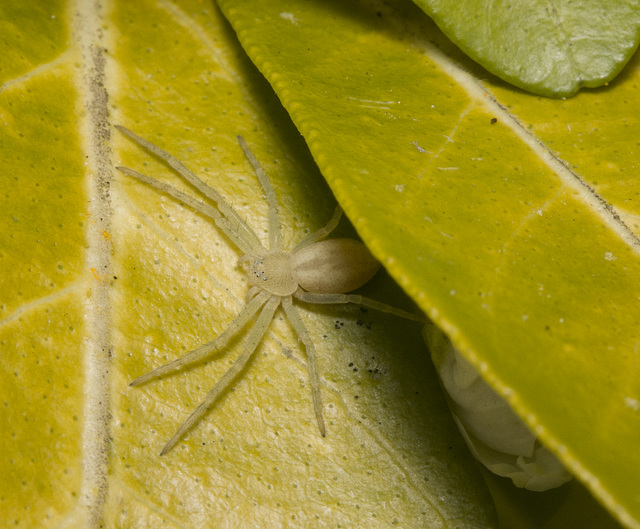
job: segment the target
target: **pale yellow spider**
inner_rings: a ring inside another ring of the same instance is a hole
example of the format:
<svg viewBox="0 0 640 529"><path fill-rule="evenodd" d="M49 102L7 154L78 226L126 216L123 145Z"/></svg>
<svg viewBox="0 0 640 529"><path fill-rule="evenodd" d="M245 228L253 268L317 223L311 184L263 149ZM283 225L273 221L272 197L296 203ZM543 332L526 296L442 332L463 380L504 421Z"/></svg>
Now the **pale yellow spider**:
<svg viewBox="0 0 640 529"><path fill-rule="evenodd" d="M309 333L293 303L293 298L307 303L322 304L355 303L412 320L423 321L422 317L358 295L344 294L365 285L381 267L361 242L347 238L324 240L338 224L343 211L338 207L327 225L306 237L289 253L282 249L277 199L268 177L242 137L238 136L240 146L256 173L268 201L268 221L269 249L265 248L254 231L223 198L218 192L204 182L172 155L122 126L115 126L118 130L152 153L164 160L186 180L217 205L217 209L153 178L126 167L116 167L120 171L164 192L197 211L213 219L215 223L243 253L238 262L246 272L251 286L247 294L245 306L223 333L212 341L134 380L130 385L137 386L173 370L199 361L221 349L262 309L243 346L241 354L164 447L160 455L166 454L189 428L203 415L242 370L256 349L274 315L277 308L281 306L305 347L314 411L321 436L326 434L322 406L315 348Z"/></svg>

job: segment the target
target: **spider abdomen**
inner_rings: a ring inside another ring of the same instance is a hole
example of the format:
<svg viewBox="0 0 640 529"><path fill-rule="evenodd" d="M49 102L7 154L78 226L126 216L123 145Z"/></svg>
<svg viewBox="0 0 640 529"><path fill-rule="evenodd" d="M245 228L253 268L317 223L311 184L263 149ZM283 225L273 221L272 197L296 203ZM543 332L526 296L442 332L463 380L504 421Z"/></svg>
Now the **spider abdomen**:
<svg viewBox="0 0 640 529"><path fill-rule="evenodd" d="M294 278L304 290L314 293L345 293L356 289L368 282L379 269L380 265L371 254L364 244L354 239L339 238L324 240L298 250L292 256L292 269Z"/></svg>

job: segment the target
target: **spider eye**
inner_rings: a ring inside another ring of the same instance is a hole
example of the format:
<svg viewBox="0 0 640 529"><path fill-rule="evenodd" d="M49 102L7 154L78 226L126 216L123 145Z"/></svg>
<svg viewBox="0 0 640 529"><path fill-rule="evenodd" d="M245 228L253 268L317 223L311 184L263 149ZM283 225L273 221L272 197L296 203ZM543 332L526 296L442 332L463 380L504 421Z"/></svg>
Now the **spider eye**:
<svg viewBox="0 0 640 529"><path fill-rule="evenodd" d="M247 274L251 285L267 291L272 294L280 296L285 296L293 294L297 288L297 284L292 276L291 267L291 255L282 251L275 251L262 255L248 255L241 259L240 263Z"/></svg>

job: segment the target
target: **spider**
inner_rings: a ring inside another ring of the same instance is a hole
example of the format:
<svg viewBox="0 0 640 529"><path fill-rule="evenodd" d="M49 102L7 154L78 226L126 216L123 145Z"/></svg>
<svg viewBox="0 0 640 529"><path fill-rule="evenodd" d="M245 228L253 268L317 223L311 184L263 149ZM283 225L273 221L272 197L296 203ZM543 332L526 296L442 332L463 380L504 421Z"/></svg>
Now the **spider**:
<svg viewBox="0 0 640 529"><path fill-rule="evenodd" d="M160 455L166 454L212 405L244 368L264 335L278 307L282 308L305 347L314 412L320 434L326 436L315 347L299 313L293 303L293 299L312 304L335 304L354 303L415 321L425 321L422 317L359 295L347 294L368 282L381 267L361 241L346 238L324 239L337 227L343 211L338 206L330 220L322 229L308 235L289 252L282 249L281 232L276 195L264 170L242 136L237 137L241 149L254 170L265 193L268 204L268 225L269 247L265 247L254 231L225 200L219 192L205 183L174 156L122 126L115 125L119 131L150 152L163 160L216 205L217 209L153 178L126 167L115 168L172 197L213 220L224 233L243 253L238 264L246 272L250 286L244 307L219 336L185 355L133 380L129 386L138 386L179 368L196 363L222 349L259 313L254 325L249 332L240 355L163 448Z"/></svg>

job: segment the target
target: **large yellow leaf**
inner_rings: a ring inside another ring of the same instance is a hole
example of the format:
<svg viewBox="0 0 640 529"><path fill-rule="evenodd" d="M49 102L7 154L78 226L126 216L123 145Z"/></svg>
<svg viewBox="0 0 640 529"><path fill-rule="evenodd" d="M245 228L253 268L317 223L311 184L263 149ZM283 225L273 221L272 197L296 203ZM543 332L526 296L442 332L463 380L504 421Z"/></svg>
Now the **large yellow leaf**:
<svg viewBox="0 0 640 529"><path fill-rule="evenodd" d="M505 86L461 55L410 2L299 2L283 0L263 5L255 0L218 0L246 50L271 83L306 139L319 167L366 243L407 291L536 432L623 525L636 528L640 523L640 374L637 357L640 314L640 266L637 195L637 55L610 88L589 92L567 101L542 100Z"/></svg>

